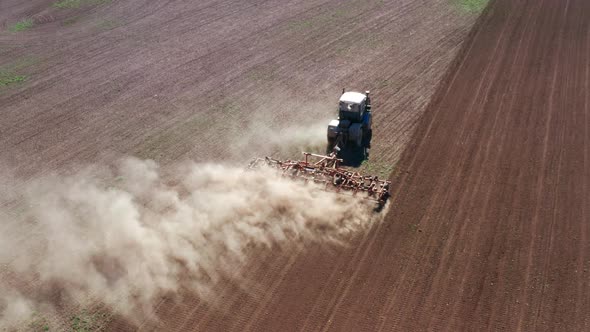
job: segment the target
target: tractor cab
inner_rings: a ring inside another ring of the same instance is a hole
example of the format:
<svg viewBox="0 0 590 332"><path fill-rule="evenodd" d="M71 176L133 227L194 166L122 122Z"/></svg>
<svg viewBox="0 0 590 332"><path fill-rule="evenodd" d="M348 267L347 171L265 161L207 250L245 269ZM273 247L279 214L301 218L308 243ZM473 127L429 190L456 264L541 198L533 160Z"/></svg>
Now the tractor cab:
<svg viewBox="0 0 590 332"><path fill-rule="evenodd" d="M357 92L344 92L340 98L339 105L339 120L347 120L353 123L361 122L362 119L367 107L368 96L365 94Z"/></svg>

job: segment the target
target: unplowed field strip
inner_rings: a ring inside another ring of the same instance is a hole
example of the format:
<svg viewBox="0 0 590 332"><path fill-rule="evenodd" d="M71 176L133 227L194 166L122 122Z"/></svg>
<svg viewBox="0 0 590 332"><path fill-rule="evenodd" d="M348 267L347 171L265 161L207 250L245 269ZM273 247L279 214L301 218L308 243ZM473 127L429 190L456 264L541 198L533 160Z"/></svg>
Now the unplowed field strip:
<svg viewBox="0 0 590 332"><path fill-rule="evenodd" d="M285 127L322 121L332 115L334 95L344 86L372 89L381 110L377 120L385 131L390 122L396 126L396 154L388 154L385 135L375 140L374 154L387 163L397 157L442 73L459 47L473 19L441 0L425 5L421 2L339 1L210 1L188 4L182 1L154 2L137 0L111 3L72 13L56 10L46 0L36 7L8 1L0 19L6 25L44 5L55 20L18 34L1 32L0 66L12 66L27 58L29 65L21 71L29 77L25 86L1 90L0 97L4 118L0 125L0 141L4 162L24 176L61 168L72 163L98 161L107 152L136 155L169 163L185 158L204 160L233 158L232 144L245 125L255 130L269 127L278 132ZM255 151L240 151L238 158L250 158ZM69 15L77 19L72 25L62 26Z"/></svg>

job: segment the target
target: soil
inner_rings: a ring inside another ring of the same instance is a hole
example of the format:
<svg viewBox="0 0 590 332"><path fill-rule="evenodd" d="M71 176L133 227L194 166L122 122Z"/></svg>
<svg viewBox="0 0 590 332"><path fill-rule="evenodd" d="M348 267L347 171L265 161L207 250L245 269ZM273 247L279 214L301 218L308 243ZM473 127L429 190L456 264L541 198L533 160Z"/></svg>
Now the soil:
<svg viewBox="0 0 590 332"><path fill-rule="evenodd" d="M261 0L212 0L196 2L110 1L80 0L74 8L57 8L49 1L9 1L0 3L0 25L6 28L0 32L0 70L9 70L26 77L25 82L4 87L0 92L3 118L0 124L0 156L5 166L23 177L80 164L102 161L129 154L169 164L183 159L243 162L276 150L263 144L267 135L308 128L325 122L319 135L323 148L325 144L325 126L336 114L336 103L341 89L373 90L376 126L373 153L375 163L391 163L399 156L438 81L459 48L475 17L442 0L425 5L420 1L395 2L348 0L297 1ZM35 24L27 31L11 32L10 28L23 18L32 18ZM281 137L279 144L289 145L290 137ZM393 136L385 134L390 130L397 132Z"/></svg>
<svg viewBox="0 0 590 332"><path fill-rule="evenodd" d="M294 250L262 250L255 253L243 279L257 281L247 289L229 280L219 285L219 303L204 302L189 293L162 297L153 314L137 327L115 315L105 330L227 331L232 330L524 330L586 330L590 328L589 151L590 21L586 20L590 4L583 0L492 1L462 44L475 18L448 1L289 1L272 0L142 1L82 1L78 8L58 9L49 1L7 1L0 3L0 69L28 77L24 82L0 88L0 157L4 167L24 178L130 154L155 159L165 166L185 158L200 161L242 160L273 149L249 144L232 149L245 130L288 132L288 128L334 117L337 96L343 86L357 90L372 89L375 111L372 162L386 166L398 162L392 175L394 193L388 216L344 247L301 246ZM25 17L35 21L30 30L13 32L8 28Z"/></svg>
<svg viewBox="0 0 590 332"><path fill-rule="evenodd" d="M259 258L261 264L250 271L262 285L259 293L247 294L228 283L220 308L212 308L188 297L173 310L164 305L159 312L163 320L173 322L175 330L342 330L360 331L395 330L399 331L462 330L582 331L590 329L590 253L588 207L590 203L589 131L590 23L586 18L590 4L584 0L556 1L517 1L499 0L492 3L484 13L440 86L392 178L395 182L391 210L385 221L377 224L365 235L345 249L306 248L297 253L269 253Z"/></svg>
<svg viewBox="0 0 590 332"><path fill-rule="evenodd" d="M189 297L177 303L165 298L156 313L163 320L156 326L145 325L145 329L200 330L345 330L359 331L394 330L400 331L461 330L581 331L590 329L590 253L588 208L590 200L589 142L590 24L584 16L590 9L586 1L500 1L492 3L484 13L440 86L392 178L395 182L391 209L387 218L345 249L303 248L295 254L276 252L262 254L249 272L261 284L257 292L247 292L228 282L218 305L214 307Z"/></svg>
<svg viewBox="0 0 590 332"><path fill-rule="evenodd" d="M457 53L477 15L443 0L425 2L417 0L391 2L356 0L283 1L279 0L131 1L85 0L64 2L68 6L56 6L57 1L40 0L28 1L7 0L0 2L0 72L24 78L24 82L0 86L0 178L15 177L25 180L51 173L65 173L88 164L108 164L122 156L130 155L158 161L163 168L183 160L232 162L245 166L252 157L289 152L292 159L311 143L305 136L313 135L318 152L324 152L326 123L336 116L336 104L342 88L360 91L371 90L374 110L374 133L369 170L385 177L393 168L443 74ZM220 318L218 311L236 298L244 298L243 290L229 284L220 286L220 304L202 303L189 293L181 304L175 295L157 304L159 320L156 324L149 316L138 326L142 329L188 330L195 319L202 323L193 329L211 328L211 321ZM258 253L267 259L253 260L250 276L257 277L255 271L269 270L279 273L294 259L288 252L276 257L270 252ZM1 268L0 278L8 284L17 283L24 292L38 289L36 277L17 280L12 272ZM3 222L19 209L19 203L5 204L5 197L0 197ZM138 327L115 315L109 330L134 329ZM70 314L49 320L64 329L69 328ZM21 31L14 31L14 25L24 20L32 21L32 26ZM270 283L277 287L282 279L269 274L260 287ZM85 316L102 316L104 309L86 308ZM36 234L35 225L30 225L30 234Z"/></svg>

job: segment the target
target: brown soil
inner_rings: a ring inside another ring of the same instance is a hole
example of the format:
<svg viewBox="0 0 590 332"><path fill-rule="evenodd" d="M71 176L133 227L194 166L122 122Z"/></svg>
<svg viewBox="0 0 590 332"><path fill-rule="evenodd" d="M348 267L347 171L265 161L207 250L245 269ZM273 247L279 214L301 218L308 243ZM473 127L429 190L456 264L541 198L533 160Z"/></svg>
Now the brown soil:
<svg viewBox="0 0 590 332"><path fill-rule="evenodd" d="M462 42L474 18L442 0L425 5L420 1L395 2L348 0L295 1L263 0L212 0L195 2L111 1L81 0L79 8L56 9L50 1L5 1L0 4L0 53L0 69L16 68L14 72L27 76L27 82L1 89L0 156L7 166L25 176L74 164L112 158L118 154L131 154L168 163L187 158L202 161L233 159L241 162L265 151L260 151L251 144L236 150L232 146L247 133L269 130L276 133L292 125L306 126L333 118L335 102L342 87L360 90L371 89L375 99L377 129L373 154L384 164L398 158L437 83ZM32 17L36 24L30 30L14 33L7 29L25 17ZM387 130L397 133L388 139Z"/></svg>
<svg viewBox="0 0 590 332"><path fill-rule="evenodd" d="M189 297L172 308L163 305L158 312L172 330L339 330L366 331L463 330L582 331L590 329L590 236L588 215L590 178L589 146L590 23L586 18L590 4L584 0L554 1L517 1L500 0L492 3L481 19L436 95L403 157L395 177L395 193L389 217L347 249L307 248L298 254L274 252L260 257L261 264L250 271L262 285L258 293L248 294L228 284L220 308L212 308Z"/></svg>
<svg viewBox="0 0 590 332"><path fill-rule="evenodd" d="M500 1L493 2L483 16L437 93L401 161L395 176L395 193L389 217L347 249L304 248L298 254L276 252L264 253L249 272L260 284L258 291L247 292L228 282L217 308L188 297L178 303L164 299L157 312L162 321L149 329L192 330L339 330L366 331L463 330L582 331L590 329L590 250L588 216L590 176L589 92L590 76L590 24L585 15L590 9L587 1Z"/></svg>
<svg viewBox="0 0 590 332"><path fill-rule="evenodd" d="M8 173L24 179L48 172L60 172L79 167L80 163L109 162L123 154L155 159L165 166L183 159L236 161L242 163L252 157L274 152L275 148L260 143L260 135L250 144L237 144L253 132L269 133L276 136L335 117L334 107L342 87L358 90L370 89L373 94L376 121L371 166L380 173L389 173L400 155L437 85L462 43L476 17L443 0L425 2L416 0L398 2L351 0L284 1L280 0L134 1L107 1L81 0L75 8L57 9L51 0L28 1L8 0L0 2L0 70L26 76L26 82L0 88L0 168L4 177ZM147 318L141 327L146 329L177 330L233 327L240 329L238 322L252 312L235 310L238 320L222 322L218 310L249 295L230 284L220 287L220 304L200 303L189 295L181 304L176 298L158 303L158 324ZM284 282L280 276L295 260L291 253L264 252L247 274L258 279L257 271L269 271L257 287L278 286ZM25 31L13 32L9 29L24 18L31 18L35 26ZM258 316L264 315L265 299L277 294L260 290ZM20 289L38 289L33 277L29 280L18 280ZM8 284L17 282L11 272L3 268L0 275ZM124 330L129 323L117 318L109 330ZM66 316L55 319L66 328L71 317ZM2 212L12 212L5 205ZM292 138L284 137L287 145Z"/></svg>
<svg viewBox="0 0 590 332"><path fill-rule="evenodd" d="M589 153L590 20L590 4L583 0L552 1L496 0L488 7L432 100L394 174L394 195L389 216L344 248L307 247L294 250L262 250L242 276L253 283L247 287L230 281L220 284L218 303L204 302L189 294L161 298L154 313L158 320L146 319L139 329L176 331L243 330L450 330L582 331L590 329ZM377 112L373 154L377 162L392 163L398 159L435 87L462 42L473 18L463 16L446 1L425 2L339 1L162 1L110 1L60 12L45 0L32 5L13 0L0 3L0 25L9 26L23 17L34 17L36 24L30 31L0 34L0 67L13 66L30 78L25 84L0 90L0 158L22 176L106 158L114 154L133 154L167 163L180 159L215 160L241 159L258 150L234 152L230 146L242 128L280 130L309 118L330 117L340 87L372 88ZM106 330L136 330L116 316ZM313 107L298 111L302 100ZM350 47L359 44L362 52Z"/></svg>

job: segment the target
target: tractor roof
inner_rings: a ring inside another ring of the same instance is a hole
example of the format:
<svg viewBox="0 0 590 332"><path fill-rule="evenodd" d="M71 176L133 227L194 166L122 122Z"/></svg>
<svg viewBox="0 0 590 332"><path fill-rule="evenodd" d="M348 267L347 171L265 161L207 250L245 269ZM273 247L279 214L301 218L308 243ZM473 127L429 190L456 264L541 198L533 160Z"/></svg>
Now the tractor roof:
<svg viewBox="0 0 590 332"><path fill-rule="evenodd" d="M340 98L340 102L359 104L365 100L366 99L366 95L362 93L356 92L344 92Z"/></svg>

